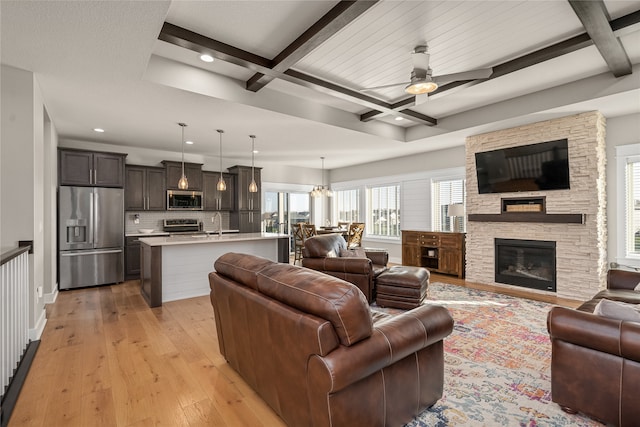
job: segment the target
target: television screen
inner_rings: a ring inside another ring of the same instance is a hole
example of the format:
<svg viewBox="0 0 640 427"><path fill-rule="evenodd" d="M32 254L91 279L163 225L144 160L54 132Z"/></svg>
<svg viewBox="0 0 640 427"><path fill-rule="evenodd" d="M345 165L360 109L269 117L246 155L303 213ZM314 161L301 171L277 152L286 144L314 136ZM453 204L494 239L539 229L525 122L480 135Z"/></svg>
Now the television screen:
<svg viewBox="0 0 640 427"><path fill-rule="evenodd" d="M478 190L480 194L493 193L570 189L569 176L568 147L567 139L558 140L516 147L475 153Z"/></svg>

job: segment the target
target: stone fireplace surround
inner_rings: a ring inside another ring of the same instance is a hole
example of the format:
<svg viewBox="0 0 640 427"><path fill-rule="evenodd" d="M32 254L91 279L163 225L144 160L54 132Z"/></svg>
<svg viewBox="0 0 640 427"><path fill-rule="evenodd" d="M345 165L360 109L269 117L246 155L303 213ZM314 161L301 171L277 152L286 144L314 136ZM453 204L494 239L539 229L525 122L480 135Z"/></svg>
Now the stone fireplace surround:
<svg viewBox="0 0 640 427"><path fill-rule="evenodd" d="M467 191L466 210L468 215L485 214L500 214L502 208L501 199L517 197L546 197L546 214L584 214L584 223L503 222L499 220L491 221L468 221L466 241L466 279L473 282L489 284L507 288L520 288L495 282L494 239L552 240L556 242L557 296L578 300L587 299L605 286L607 253L606 200L606 168L605 118L597 110L470 137L466 138L466 187ZM490 194L478 194L475 164L475 152L543 142L568 138L570 177L570 190L562 190ZM549 291L530 291L549 294Z"/></svg>

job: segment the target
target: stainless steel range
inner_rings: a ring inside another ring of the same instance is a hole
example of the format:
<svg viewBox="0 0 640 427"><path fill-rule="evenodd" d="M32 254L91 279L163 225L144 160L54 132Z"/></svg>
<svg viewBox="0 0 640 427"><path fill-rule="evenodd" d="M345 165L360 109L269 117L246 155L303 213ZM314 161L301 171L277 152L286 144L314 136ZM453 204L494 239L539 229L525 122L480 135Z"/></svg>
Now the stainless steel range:
<svg viewBox="0 0 640 427"><path fill-rule="evenodd" d="M207 234L202 228L202 224L196 219L163 219L163 231L170 233L172 235L182 235Z"/></svg>

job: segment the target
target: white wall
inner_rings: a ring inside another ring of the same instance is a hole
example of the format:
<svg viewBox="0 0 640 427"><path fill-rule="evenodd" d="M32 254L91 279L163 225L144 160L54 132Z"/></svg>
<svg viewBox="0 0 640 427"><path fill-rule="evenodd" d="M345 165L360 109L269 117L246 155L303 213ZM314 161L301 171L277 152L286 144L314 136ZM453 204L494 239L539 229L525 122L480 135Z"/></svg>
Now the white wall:
<svg viewBox="0 0 640 427"><path fill-rule="evenodd" d="M607 203L608 247L607 249L609 262L612 262L619 258L624 258L625 253L618 253L619 240L625 237L618 234L618 217L617 213L624 202L618 198L618 189L616 173L616 146L635 144L640 143L640 114L633 114L607 119L606 141L607 169L606 177L607 181Z"/></svg>
<svg viewBox="0 0 640 427"><path fill-rule="evenodd" d="M38 339L46 321L44 307L44 298L38 296L36 289L42 287L45 282L44 272L45 258L50 259L52 247L45 245L45 201L45 164L44 133L45 119L43 98L33 73L2 65L1 72L1 135L2 139L0 156L1 160L1 208L0 243L3 251L17 246L19 240L33 240L33 253L30 257L29 327L31 339ZM46 228L50 230L51 225L47 223ZM51 216L47 216L47 221L51 221Z"/></svg>

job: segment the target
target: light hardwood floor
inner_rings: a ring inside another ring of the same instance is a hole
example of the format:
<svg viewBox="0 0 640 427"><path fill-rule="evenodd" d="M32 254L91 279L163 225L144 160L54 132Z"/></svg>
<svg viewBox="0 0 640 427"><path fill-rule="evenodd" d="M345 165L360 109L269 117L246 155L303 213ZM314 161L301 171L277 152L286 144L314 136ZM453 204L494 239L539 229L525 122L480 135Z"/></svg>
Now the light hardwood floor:
<svg viewBox="0 0 640 427"><path fill-rule="evenodd" d="M150 309L139 294L139 281L129 281L118 285L61 292L56 302L46 308L48 321L41 340L41 344L18 401L9 426L85 427L90 426L285 426L280 419L227 364L219 352L212 309L208 296L167 303L158 308ZM514 290L509 294L575 307L579 302L549 297L544 299L538 294ZM502 291L490 286L480 286L455 278L434 274L430 280L495 291Z"/></svg>

